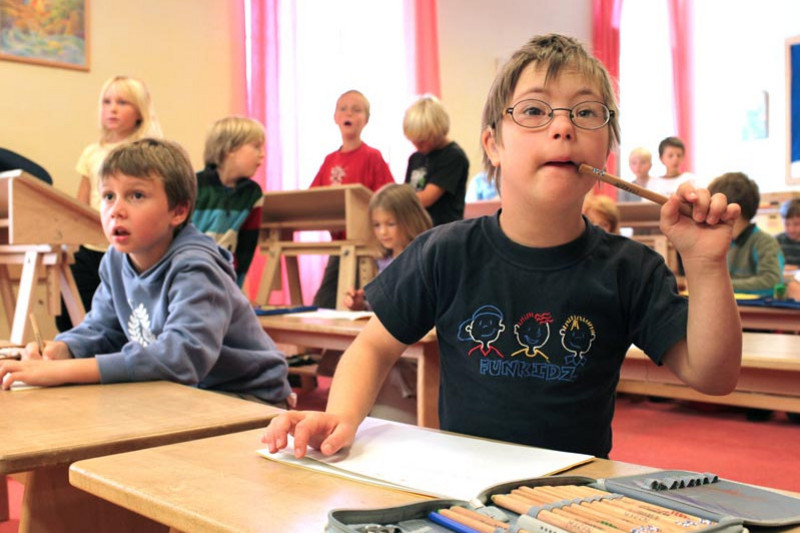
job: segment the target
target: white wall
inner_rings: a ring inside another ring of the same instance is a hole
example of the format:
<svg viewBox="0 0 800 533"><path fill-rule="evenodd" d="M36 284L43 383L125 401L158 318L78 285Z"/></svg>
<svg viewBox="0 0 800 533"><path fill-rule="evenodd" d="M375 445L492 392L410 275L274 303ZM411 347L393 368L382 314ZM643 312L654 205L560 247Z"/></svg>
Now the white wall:
<svg viewBox="0 0 800 533"><path fill-rule="evenodd" d="M470 177L482 170L480 140L480 121L485 98L498 67L518 48L534 35L554 32L567 34L579 39L590 49L592 35L591 0L566 0L555 2L548 0L438 0L438 23L443 103L451 116L451 137L465 150L470 161Z"/></svg>
<svg viewBox="0 0 800 533"><path fill-rule="evenodd" d="M797 188L786 185L786 105L784 44L787 37L800 35L800 2L793 0L774 0L756 3L748 0L706 0L696 3L696 32L698 36L695 60L695 157L697 174L711 178L728 171L742 171L758 182L762 193ZM761 91L768 92L768 138L761 140L743 141L741 134L743 115L752 96ZM718 15L724 11L724 20Z"/></svg>

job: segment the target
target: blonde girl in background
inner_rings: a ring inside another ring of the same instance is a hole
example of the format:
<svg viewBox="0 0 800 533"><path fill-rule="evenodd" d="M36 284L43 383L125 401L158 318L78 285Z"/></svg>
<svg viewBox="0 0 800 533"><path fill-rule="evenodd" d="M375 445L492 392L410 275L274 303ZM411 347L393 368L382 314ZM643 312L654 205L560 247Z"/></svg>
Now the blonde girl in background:
<svg viewBox="0 0 800 533"><path fill-rule="evenodd" d="M393 184L387 184L377 191L371 199L368 210L374 236L380 245L383 254L377 260L379 273L383 271L408 245L416 236L432 227L431 217L422 205L413 189L409 185ZM351 288L347 292L344 299L345 306L352 310L363 310L368 308L368 304L364 298L364 290Z"/></svg>
<svg viewBox="0 0 800 533"><path fill-rule="evenodd" d="M619 230L620 215L619 210L615 201L607 196L596 194L590 194L585 197L582 212L592 223L604 229L607 233L618 234Z"/></svg>
<svg viewBox="0 0 800 533"><path fill-rule="evenodd" d="M147 137L162 138L163 134L148 89L142 81L128 76L118 75L107 80L103 85L100 92L98 113L100 130L100 140L87 146L81 154L76 165L76 169L81 177L77 193L77 199L96 210L100 210L100 198L98 186L100 168L107 154L114 148L124 143ZM75 263L70 267L86 311L90 310L93 295L100 282L98 271L100 262L107 246L82 245L75 255ZM73 327L62 303L62 314L55 320L59 331L64 331Z"/></svg>

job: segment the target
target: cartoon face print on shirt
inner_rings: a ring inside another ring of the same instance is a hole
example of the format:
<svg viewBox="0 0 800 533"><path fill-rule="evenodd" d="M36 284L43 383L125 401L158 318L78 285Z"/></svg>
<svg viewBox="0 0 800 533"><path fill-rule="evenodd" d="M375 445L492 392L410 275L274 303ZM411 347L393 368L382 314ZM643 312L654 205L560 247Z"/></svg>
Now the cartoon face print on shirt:
<svg viewBox="0 0 800 533"><path fill-rule="evenodd" d="M524 348L513 353L511 357L522 354L529 358L533 358L539 355L549 362L549 357L540 349L546 344L550 337L550 325L554 320L549 312L543 313L536 313L528 312L514 325L514 333L518 343Z"/></svg>
<svg viewBox="0 0 800 533"><path fill-rule="evenodd" d="M596 337L594 326L590 321L583 317L574 315L569 317L561 328L559 332L562 338L562 346L572 354L565 357L565 363L569 365L578 366L584 365L586 361L584 354L590 350L592 343Z"/></svg>
<svg viewBox="0 0 800 533"><path fill-rule="evenodd" d="M501 352L491 345L496 341L505 329L502 312L496 307L491 305L485 305L480 307L475 311L470 319L464 321L459 327L459 340L473 339L472 340L479 343L469 351L469 355L478 350L486 358L491 352L502 358L504 357Z"/></svg>

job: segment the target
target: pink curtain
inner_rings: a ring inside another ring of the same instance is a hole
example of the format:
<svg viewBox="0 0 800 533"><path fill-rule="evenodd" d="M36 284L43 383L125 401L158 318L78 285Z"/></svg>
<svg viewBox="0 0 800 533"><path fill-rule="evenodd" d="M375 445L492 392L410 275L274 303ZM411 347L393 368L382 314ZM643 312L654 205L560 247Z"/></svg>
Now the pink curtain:
<svg viewBox="0 0 800 533"><path fill-rule="evenodd" d="M266 152L264 162L254 178L267 191L281 190L281 140L277 121L279 104L278 83L278 0L244 0L245 5L249 5L250 11L249 26L242 33L245 42L249 75L246 80L247 88L247 114L264 124L266 132ZM255 302L265 264L265 257L257 250L247 276L246 291L250 300ZM289 302L287 285L284 279L282 293L273 294L269 303L280 304Z"/></svg>
<svg viewBox="0 0 800 533"><path fill-rule="evenodd" d="M438 37L437 18L437 0L414 0L414 17L416 76L416 86L418 95L429 93L441 98L441 92Z"/></svg>
<svg viewBox="0 0 800 533"><path fill-rule="evenodd" d="M684 161L684 170L689 171L693 170L694 140L693 117L693 76L694 72L692 35L693 27L691 0L668 0L668 7L670 28L671 48L673 63L673 77L677 134L683 141L686 147L686 153Z"/></svg>
<svg viewBox="0 0 800 533"><path fill-rule="evenodd" d="M281 0L242 0L246 13L249 7L249 25L242 34L245 41L248 68L247 87L247 113L264 124L267 132L266 155L262 168L254 179L267 191L279 190L297 187L296 177L283 176L281 136L279 127L281 98L279 87L281 27L294 34L294 20L285 20L286 10L281 11ZM439 65L437 18L437 0L406 0L406 12L411 14L407 22L412 26L409 30L415 48L414 61L415 88L420 93L430 93L441 96ZM310 302L320 279L325 260L320 257L305 257L300 260L301 282L306 303ZM266 259L257 252L247 277L246 292L252 301L256 298ZM283 282L284 291L275 291L270 298L270 304L289 303L289 297L285 276Z"/></svg>
<svg viewBox="0 0 800 533"><path fill-rule="evenodd" d="M616 86L619 76L620 38L620 19L622 0L593 0L593 53L605 66ZM616 188L608 184L598 181L594 192L616 199L618 194ZM617 154L612 151L606 163L606 170L612 174L617 174ZM619 99L619 93L618 86L615 87Z"/></svg>

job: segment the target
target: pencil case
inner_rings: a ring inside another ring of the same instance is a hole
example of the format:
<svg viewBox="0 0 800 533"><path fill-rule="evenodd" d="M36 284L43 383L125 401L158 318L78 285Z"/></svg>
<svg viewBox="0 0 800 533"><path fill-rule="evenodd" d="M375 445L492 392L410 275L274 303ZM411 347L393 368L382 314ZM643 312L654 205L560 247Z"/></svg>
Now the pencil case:
<svg viewBox="0 0 800 533"><path fill-rule="evenodd" d="M800 523L800 500L768 490L719 478L715 475L683 471L658 471L649 474L597 480L581 476L550 476L507 482L490 487L469 501L438 499L389 508L373 509L336 509L328 513L328 533L446 533L454 531L470 532L479 531L492 532L568 533L579 530L553 525L553 514L563 514L569 506L620 505L622 500L631 505L636 501L646 510L651 504L674 511L671 519L681 531L734 533L745 531L745 526L778 526ZM585 495L552 498L552 502L526 505L513 511L494 502L494 497L526 490L553 490L547 487L566 488L580 487L583 492L604 491L606 495ZM483 520L482 528L465 526L463 522L441 526L441 518L430 514L460 506L468 510L462 514L467 517L471 511L497 521ZM656 525L634 528L628 520L617 521L608 531L626 530L635 533L669 532L674 526L662 523L661 529ZM582 529L589 533L604 531L600 527ZM610 525L607 521L597 518L598 522Z"/></svg>

